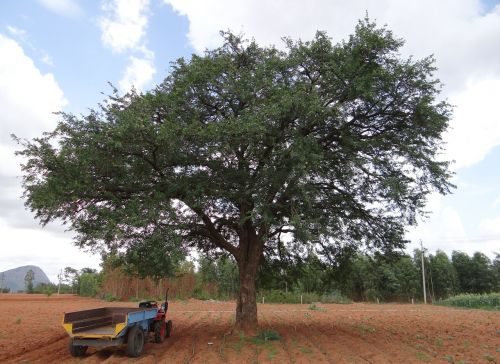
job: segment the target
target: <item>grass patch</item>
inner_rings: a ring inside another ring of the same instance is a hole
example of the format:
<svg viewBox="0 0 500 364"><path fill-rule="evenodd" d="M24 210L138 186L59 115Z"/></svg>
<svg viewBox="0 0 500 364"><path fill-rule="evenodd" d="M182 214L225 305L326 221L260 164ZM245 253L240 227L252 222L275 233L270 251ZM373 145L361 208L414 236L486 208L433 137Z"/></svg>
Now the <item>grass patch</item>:
<svg viewBox="0 0 500 364"><path fill-rule="evenodd" d="M372 326L361 323L357 327L359 331L362 335L366 335L368 333L372 333L376 332L376 328Z"/></svg>
<svg viewBox="0 0 500 364"><path fill-rule="evenodd" d="M430 362L431 361L431 357L427 354L423 352L417 352L416 354L416 358L420 361L426 362Z"/></svg>
<svg viewBox="0 0 500 364"><path fill-rule="evenodd" d="M299 348L299 349L302 353L307 354L312 354L313 352L313 351L310 347L304 346L302 347Z"/></svg>
<svg viewBox="0 0 500 364"><path fill-rule="evenodd" d="M239 341L238 341L234 343L230 344L230 347L235 350L239 353L241 353L241 351L245 343L245 339L246 340L244 332L240 332L239 335Z"/></svg>
<svg viewBox="0 0 500 364"><path fill-rule="evenodd" d="M456 361L453 356L449 355L445 355L444 357L443 355L443 359L449 362L449 363L456 364L465 364L467 363L463 360L460 360Z"/></svg>
<svg viewBox="0 0 500 364"><path fill-rule="evenodd" d="M320 311L325 312L326 310L326 308L318 306L317 305L313 303L314 304L309 305L308 309L314 311Z"/></svg>
<svg viewBox="0 0 500 364"><path fill-rule="evenodd" d="M495 360L496 359L492 356L488 354L487 354L483 356L484 359L490 362L494 362Z"/></svg>
<svg viewBox="0 0 500 364"><path fill-rule="evenodd" d="M455 307L466 308L482 309L491 310L500 310L500 293L492 293L488 294L464 294L453 296L439 302L437 303L440 305Z"/></svg>
<svg viewBox="0 0 500 364"><path fill-rule="evenodd" d="M281 336L276 331L272 330L263 330L256 336L251 339L252 343L258 346L264 346L267 350L267 356L270 361L277 355L277 349L273 345L273 341L281 340Z"/></svg>
<svg viewBox="0 0 500 364"><path fill-rule="evenodd" d="M267 348L268 350L267 356L269 360L275 359L274 358L277 354L277 349L271 344L273 343L269 343Z"/></svg>
<svg viewBox="0 0 500 364"><path fill-rule="evenodd" d="M270 341L274 341L281 340L281 336L276 331L272 330L265 330L263 331L262 331L256 336L252 338L252 343L257 344L255 345L260 345L266 342Z"/></svg>
<svg viewBox="0 0 500 364"><path fill-rule="evenodd" d="M440 348L443 346L443 339L441 337L437 337L435 340L435 345Z"/></svg>

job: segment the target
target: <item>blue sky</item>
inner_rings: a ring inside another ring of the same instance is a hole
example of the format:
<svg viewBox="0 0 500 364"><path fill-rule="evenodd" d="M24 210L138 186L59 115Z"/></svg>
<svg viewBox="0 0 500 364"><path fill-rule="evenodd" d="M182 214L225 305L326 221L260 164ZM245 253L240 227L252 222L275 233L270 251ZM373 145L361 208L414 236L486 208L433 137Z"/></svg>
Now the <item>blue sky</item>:
<svg viewBox="0 0 500 364"><path fill-rule="evenodd" d="M446 135L447 151L443 157L454 160L456 192L448 196L430 196L428 207L431 217L409 232L409 252L421 239L430 250L461 250L467 252L482 251L491 257L500 250L500 115L497 110L500 91L500 0L406 0L359 0L347 2L338 0L290 1L238 0L101 0L97 1L57 0L3 0L0 4L0 163L0 271L24 264L39 264L54 281L58 269L68 265L80 268L87 266L98 267L99 257L77 250L71 243L71 232L66 232L60 224L54 223L42 229L24 207L21 198L19 160L12 155L15 146L8 136L12 133L30 138L54 127L57 118L51 112L62 110L79 114L96 106L111 89L106 82L111 82L123 93L133 85L140 90L147 90L164 79L169 70L169 62L216 46L220 43L219 30L230 29L253 37L260 43L281 45L281 36L308 39L318 30L326 30L335 41L345 38L353 29L357 19L364 17L366 11L380 24L385 24L407 42L401 55L421 57L434 53L439 69L437 76L444 82L442 97L456 106L450 132Z"/></svg>

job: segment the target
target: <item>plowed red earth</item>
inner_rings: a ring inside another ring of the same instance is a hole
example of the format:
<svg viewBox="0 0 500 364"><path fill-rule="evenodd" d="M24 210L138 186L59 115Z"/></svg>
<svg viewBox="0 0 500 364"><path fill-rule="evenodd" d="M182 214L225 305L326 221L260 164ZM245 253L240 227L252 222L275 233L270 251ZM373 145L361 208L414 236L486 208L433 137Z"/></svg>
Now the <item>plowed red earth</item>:
<svg viewBox="0 0 500 364"><path fill-rule="evenodd" d="M71 358L68 349L68 338L61 326L62 312L105 306L135 306L130 302L108 302L65 295L55 296L2 294L0 298L0 363L120 363L124 362L145 363L420 363L424 362L449 363L500 363L500 312L456 309L432 306L386 304L318 305L321 310L309 310L307 305L284 305L266 304L258 306L260 327L277 331L283 339L276 341L258 342L242 335L230 334L234 318L235 303L192 301L183 302L175 301L170 303L169 315L174 324L173 335L162 344L146 343L142 357L135 359L128 358L122 348L96 349L90 348L84 358Z"/></svg>

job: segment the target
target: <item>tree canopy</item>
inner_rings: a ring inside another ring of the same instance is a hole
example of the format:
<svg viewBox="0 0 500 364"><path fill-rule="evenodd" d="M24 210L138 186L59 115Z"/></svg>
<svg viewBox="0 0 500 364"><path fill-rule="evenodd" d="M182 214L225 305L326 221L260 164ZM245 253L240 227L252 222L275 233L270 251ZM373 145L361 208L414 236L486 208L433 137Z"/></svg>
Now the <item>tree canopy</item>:
<svg viewBox="0 0 500 364"><path fill-rule="evenodd" d="M359 22L350 38L335 45L323 31L307 42L286 40L286 50L262 46L230 33L222 33L224 42L219 48L175 62L168 77L150 92L110 96L100 108L82 116L60 113L61 121L55 130L31 141L21 142L24 149L19 153L28 159L23 166L26 202L43 224L61 218L76 232L76 243L81 247L156 252L166 259L175 259L179 248L196 247L206 252L224 251L234 256L239 268L240 284L235 326L247 330L256 327L255 276L262 258L279 256L281 252L312 247L322 257L334 260L341 251L364 245L384 252L404 247L405 227L416 223L416 215L423 212L427 195L433 191L446 193L450 190L448 163L439 160L443 132L448 128L450 105L436 100L440 86L431 57L418 60L402 58L398 51L404 42L366 19ZM144 265L153 263L139 259Z"/></svg>

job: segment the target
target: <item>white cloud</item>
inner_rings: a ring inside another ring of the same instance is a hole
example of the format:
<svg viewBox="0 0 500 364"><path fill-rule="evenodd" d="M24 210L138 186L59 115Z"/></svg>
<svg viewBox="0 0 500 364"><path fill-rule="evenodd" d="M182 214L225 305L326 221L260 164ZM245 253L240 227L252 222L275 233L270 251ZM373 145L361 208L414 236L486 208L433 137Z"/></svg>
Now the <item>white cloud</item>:
<svg viewBox="0 0 500 364"><path fill-rule="evenodd" d="M487 234L498 235L500 236L500 217L496 217L498 218L487 218L482 220L479 225L482 230Z"/></svg>
<svg viewBox="0 0 500 364"><path fill-rule="evenodd" d="M104 3L103 8L105 15L98 21L102 32L102 41L105 46L110 48L114 52L121 53L127 50L133 50L141 47L148 23L149 0L112 0Z"/></svg>
<svg viewBox="0 0 500 364"><path fill-rule="evenodd" d="M492 205L491 207L494 208L498 207L499 205L500 207L500 195L499 195L493 200Z"/></svg>
<svg viewBox="0 0 500 364"><path fill-rule="evenodd" d="M41 58L41 61L47 65L52 66L54 66L53 60L51 56L47 53L44 53Z"/></svg>
<svg viewBox="0 0 500 364"><path fill-rule="evenodd" d="M83 12L79 5L73 0L38 0L39 3L47 9L59 15L70 17L75 17L81 15Z"/></svg>
<svg viewBox="0 0 500 364"><path fill-rule="evenodd" d="M62 232L63 228L57 224L52 224L43 229L39 227L32 214L25 210L21 197L22 191L20 184L20 157L14 156L14 151L18 148L10 138L9 134L14 133L23 138L32 138L54 128L56 124L56 118L53 112L62 110L67 103L62 90L51 73L42 74L17 42L0 34L0 105L2 112L0 127L0 224L2 253L0 257L0 270L10 269L20 265L33 264L41 266L53 280L59 268L69 265L78 268L87 265L97 267L99 259L80 251L70 243L71 235Z"/></svg>
<svg viewBox="0 0 500 364"><path fill-rule="evenodd" d="M131 52L140 56L133 55L129 57L129 62L119 83L121 91L128 92L133 85L139 92L150 84L156 71L154 64L154 53L146 47L146 32L148 24L149 6L149 0L110 0L103 4L104 15L99 21L99 25L101 29L101 39L103 44L114 52L119 53Z"/></svg>
<svg viewBox="0 0 500 364"><path fill-rule="evenodd" d="M14 27L16 26L7 25L6 27L8 31L10 34L23 40L25 40L28 34L26 30L20 28Z"/></svg>
<svg viewBox="0 0 500 364"><path fill-rule="evenodd" d="M189 30L188 37L192 45L199 51L217 46L220 42L219 31L229 29L236 32L242 31L262 44L282 44L281 37L288 36L294 38L311 39L317 30L325 30L337 41L352 33L355 23L367 13L380 24L386 24L399 36L403 37L407 40L406 51L419 57L435 53L440 60L440 65L457 72L464 72L464 66L469 68L471 62L476 65L476 52L491 55L481 60L486 66L500 69L499 56L500 44L496 41L500 25L500 6L483 16L481 4L478 0L445 0L437 2L430 0L413 1L385 0L376 1L362 0L346 2L339 0L313 0L306 3L299 0L278 1L256 0L243 0L239 1L225 0L207 0L202 2L194 0L163 0L179 13L189 19Z"/></svg>
<svg viewBox="0 0 500 364"><path fill-rule="evenodd" d="M0 110L2 110L2 120L0 126L0 142L4 143L10 140L10 134L14 133L23 137L32 137L39 136L42 132L53 128L55 124L55 117L52 113L61 110L67 103L62 91L51 73L42 74L37 68L34 63L24 52L17 42L0 34L0 74Z"/></svg>
<svg viewBox="0 0 500 364"><path fill-rule="evenodd" d="M122 78L119 82L120 89L124 92L129 91L133 85L135 89L140 90L144 89L144 87L150 84L156 71L152 60L147 58L138 58L131 55L129 64L126 69Z"/></svg>
<svg viewBox="0 0 500 364"><path fill-rule="evenodd" d="M495 146L500 145L500 113L497 111L496 107L500 93L500 78L496 79L485 79L478 81L470 81L464 91L450 95L450 102L456 106L453 119L450 124L451 128L446 136L448 158L456 160L454 167L456 169L467 167L480 162Z"/></svg>

